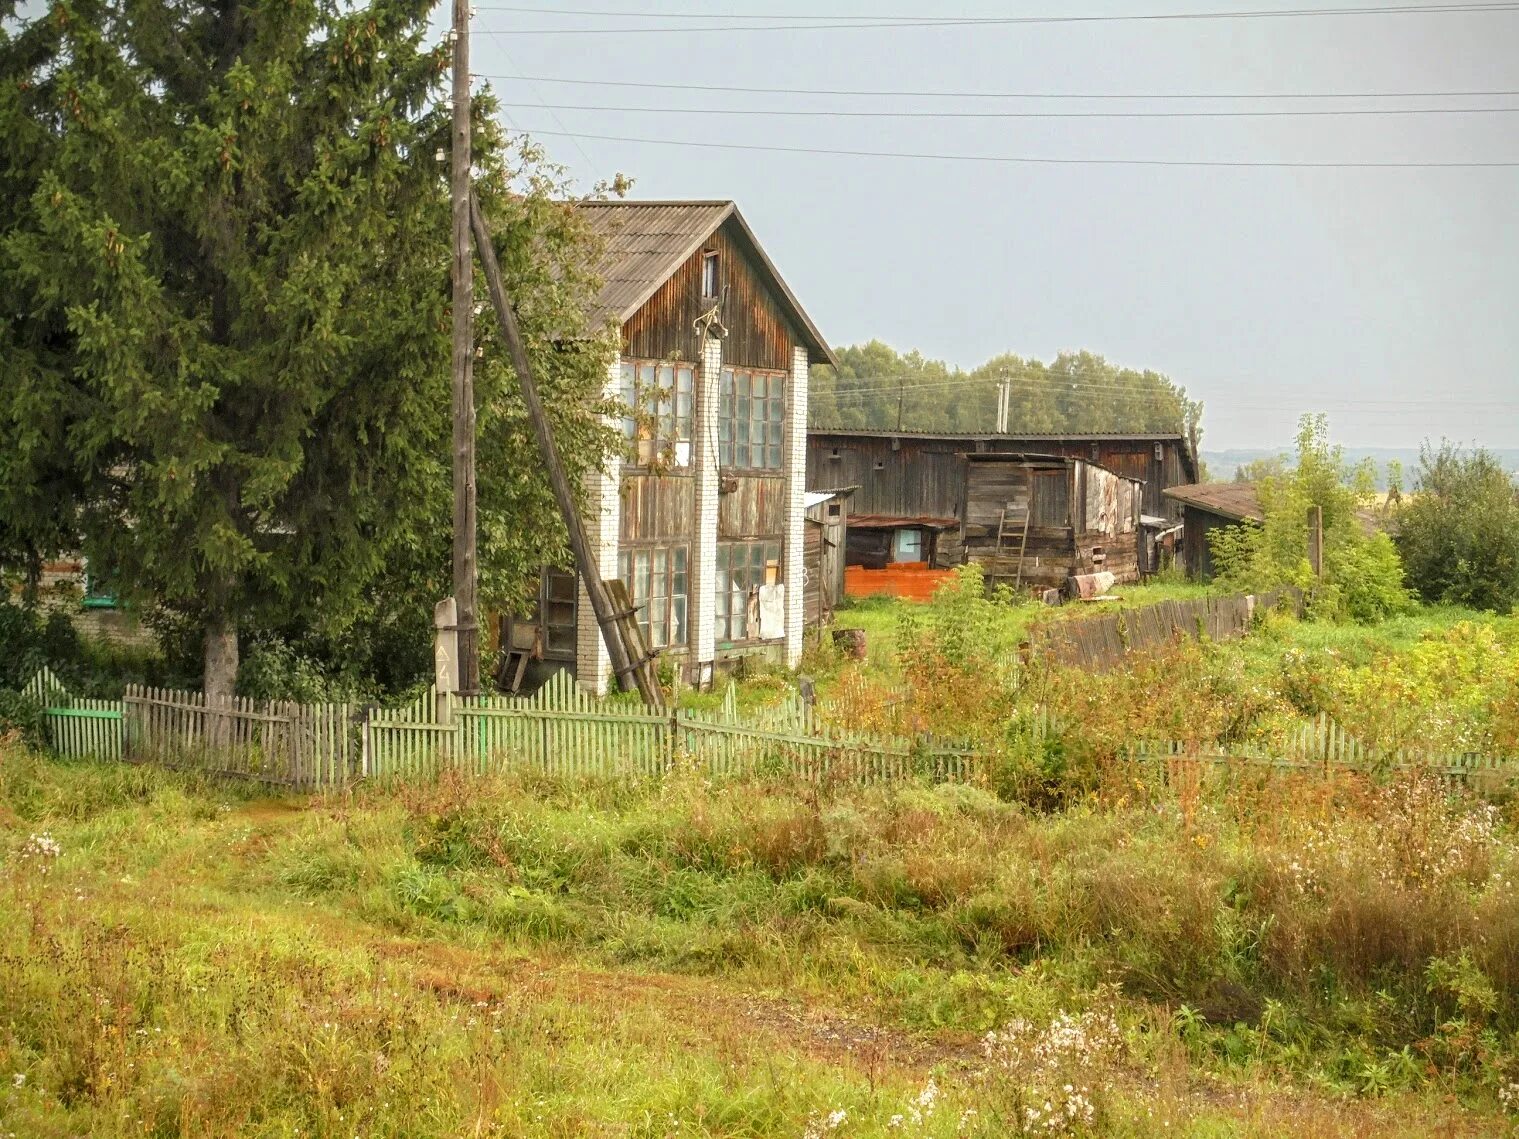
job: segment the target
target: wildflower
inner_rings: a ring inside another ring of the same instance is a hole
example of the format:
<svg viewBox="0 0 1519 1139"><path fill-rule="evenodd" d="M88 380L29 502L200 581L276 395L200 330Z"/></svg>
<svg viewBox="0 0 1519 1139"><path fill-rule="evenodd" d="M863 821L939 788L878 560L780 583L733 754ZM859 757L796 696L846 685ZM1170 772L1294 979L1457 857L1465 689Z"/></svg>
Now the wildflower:
<svg viewBox="0 0 1519 1139"><path fill-rule="evenodd" d="M20 1088L24 1086L27 1078L24 1072L16 1072L12 1078L13 1087Z"/></svg>

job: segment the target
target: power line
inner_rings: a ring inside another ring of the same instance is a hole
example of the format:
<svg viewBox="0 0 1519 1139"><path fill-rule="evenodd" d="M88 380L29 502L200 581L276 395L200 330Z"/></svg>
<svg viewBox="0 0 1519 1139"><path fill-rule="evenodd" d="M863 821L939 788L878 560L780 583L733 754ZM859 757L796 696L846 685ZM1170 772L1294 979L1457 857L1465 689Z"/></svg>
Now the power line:
<svg viewBox="0 0 1519 1139"><path fill-rule="evenodd" d="M1386 116L1519 113L1519 107L1433 108L1377 108L1292 110L1080 111L924 111L679 107L555 104L539 102L544 110L662 114L884 119L973 119L996 120L1021 119L1179 119L1200 118Z"/></svg>
<svg viewBox="0 0 1519 1139"><path fill-rule="evenodd" d="M570 27L510 29L516 35L662 34L923 28L1208 21L1385 15L1436 15L1519 11L1519 3L1496 2L1345 7L1095 15L1061 15L994 17L886 17L738 15L699 12L677 13L652 13L479 4L479 10L555 16L578 15L632 19L664 19L686 21L681 27ZM784 19L794 22L762 24L730 22L763 19ZM728 23L690 24L691 20L726 19Z"/></svg>
<svg viewBox="0 0 1519 1139"><path fill-rule="evenodd" d="M1048 394L1053 395L1084 391L1137 401L1179 402L1188 399L1185 389L1178 387L1170 392L1153 388L1137 388L1117 379L1078 379L1047 372L1000 370L996 373L975 377L965 376L932 380L919 380L914 377L844 377L850 386L840 387L817 386L814 394L821 396L860 398L876 395L891 397L904 390L909 392L946 389L956 387L977 389L979 393L991 393L1002 381L1030 395ZM1517 407L1519 401L1487 400L1455 400L1440 398L1407 400L1387 399L1340 399L1326 402L1352 408L1396 411L1403 409L1425 413L1429 408L1464 407Z"/></svg>
<svg viewBox="0 0 1519 1139"><path fill-rule="evenodd" d="M497 80L568 85L686 91L708 93L729 93L851 97L1060 100L1294 100L1519 97L1519 89L1380 92L1189 93L1029 92L798 88L691 84L519 75L485 75L481 77Z"/></svg>
<svg viewBox="0 0 1519 1139"><path fill-rule="evenodd" d="M758 152L984 163L1011 165L1175 167L1208 168L1337 169L1455 169L1519 167L1519 160L1413 161L1304 161L1226 160L982 155L949 153L885 151L736 143L699 140L685 140L549 130L532 130L532 134L639 144Z"/></svg>

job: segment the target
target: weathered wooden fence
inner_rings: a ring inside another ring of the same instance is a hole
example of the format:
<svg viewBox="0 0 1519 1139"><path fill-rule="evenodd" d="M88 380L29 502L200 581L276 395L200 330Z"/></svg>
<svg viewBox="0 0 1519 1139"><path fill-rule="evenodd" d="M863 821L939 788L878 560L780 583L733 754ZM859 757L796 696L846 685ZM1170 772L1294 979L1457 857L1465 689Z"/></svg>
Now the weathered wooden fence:
<svg viewBox="0 0 1519 1139"><path fill-rule="evenodd" d="M1519 778L1519 759L1469 752L1444 752L1405 747L1381 749L1368 746L1324 713L1273 744L1223 744L1176 741L1135 743L1128 749L1131 760L1150 769L1153 778L1170 781L1180 765L1265 768L1287 772L1335 774L1340 772L1383 773L1394 771L1426 771L1453 785L1463 785L1478 789L1491 789Z"/></svg>
<svg viewBox="0 0 1519 1139"><path fill-rule="evenodd" d="M1031 657L1053 663L1102 670L1120 665L1129 653L1151 650L1184 637L1206 636L1213 640L1235 639L1247 633L1257 612L1286 605L1300 612L1303 598L1298 590L1286 589L1262 595L1237 595L1166 601L1143 607L1051 622L1030 632L1028 646Z"/></svg>
<svg viewBox="0 0 1519 1139"><path fill-rule="evenodd" d="M730 690L722 707L708 711L686 709L652 712L643 705L585 695L567 674L560 673L532 697L479 696L443 698L432 690L402 708L207 699L199 693L133 686L122 701L85 701L70 696L50 674L41 676L28 689L46 708L50 745L62 755L143 761L253 779L303 790L340 787L356 778L415 778L455 769L481 774L515 766L561 775L651 775L688 763L716 776L771 772L805 778L880 781L916 776L936 780L971 780L979 769L974 751L924 739L898 739L850 732L821 722L794 698L774 709L739 713Z"/></svg>
<svg viewBox="0 0 1519 1139"><path fill-rule="evenodd" d="M978 760L972 749L934 742L852 733L821 722L801 701L790 700L775 708L739 713L730 690L721 708L708 711L686 709L652 712L643 705L589 696L565 673L558 673L532 697L477 696L452 700L440 711L437 694L431 691L406 708L373 712L365 722L366 775L385 777L433 773L449 765L483 773L512 763L553 774L598 776L657 773L686 762L718 776L783 771L808 779L841 778L878 782L913 775L942 780L968 780L975 776Z"/></svg>

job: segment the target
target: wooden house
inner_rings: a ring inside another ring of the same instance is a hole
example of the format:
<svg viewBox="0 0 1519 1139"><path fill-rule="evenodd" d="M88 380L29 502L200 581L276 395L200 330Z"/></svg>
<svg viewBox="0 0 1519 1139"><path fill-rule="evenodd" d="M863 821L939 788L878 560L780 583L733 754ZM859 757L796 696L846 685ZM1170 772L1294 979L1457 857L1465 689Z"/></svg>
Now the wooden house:
<svg viewBox="0 0 1519 1139"><path fill-rule="evenodd" d="M621 353L611 366L606 387L630 409L622 423L628 451L589 482L587 530L603 575L626 583L650 646L677 661L692 683L707 683L720 660L755 653L794 665L802 652L805 517L804 482L809 367L835 358L732 201L586 202L579 207L603 244L596 314L621 328ZM603 693L610 683L610 662L583 587L571 573L545 573L536 614L502 633L507 644L535 645L545 665L572 668L585 689Z"/></svg>
<svg viewBox="0 0 1519 1139"><path fill-rule="evenodd" d="M1070 576L1108 571L1123 583L1139 579L1140 521L1144 483L1086 460L1039 454L973 453L966 455L960 535L966 561L980 565L989 581L1021 587L1063 588Z"/></svg>
<svg viewBox="0 0 1519 1139"><path fill-rule="evenodd" d="M1189 578L1205 581L1215 576L1210 541L1211 535L1219 530L1263 523L1264 517L1255 485L1247 482L1221 482L1185 485L1167 488L1166 497L1183 512L1183 529L1179 557L1183 569Z"/></svg>

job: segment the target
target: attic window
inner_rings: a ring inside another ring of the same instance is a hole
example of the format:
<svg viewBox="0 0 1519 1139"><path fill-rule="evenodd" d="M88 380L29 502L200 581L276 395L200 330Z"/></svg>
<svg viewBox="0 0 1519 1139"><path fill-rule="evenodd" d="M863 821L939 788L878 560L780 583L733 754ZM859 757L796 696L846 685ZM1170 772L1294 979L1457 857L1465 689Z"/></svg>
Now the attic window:
<svg viewBox="0 0 1519 1139"><path fill-rule="evenodd" d="M715 251L705 251L702 256L701 277L701 290L703 298L716 298L718 294L719 272L719 254Z"/></svg>

